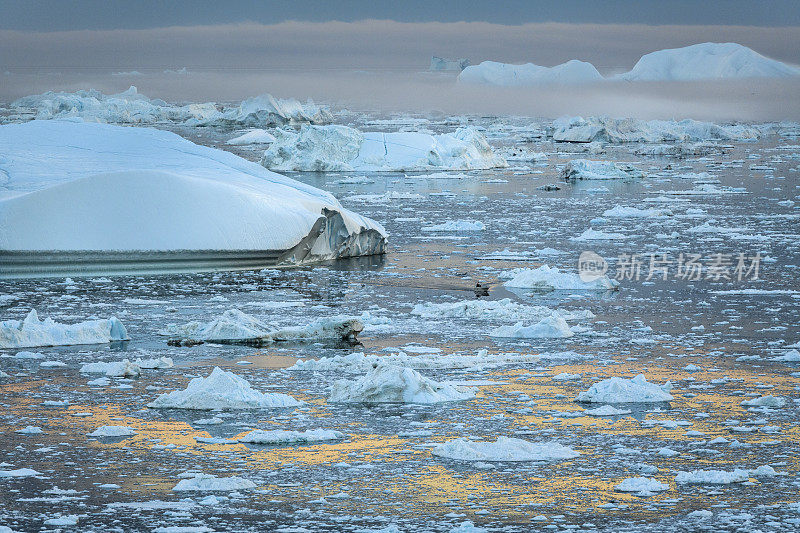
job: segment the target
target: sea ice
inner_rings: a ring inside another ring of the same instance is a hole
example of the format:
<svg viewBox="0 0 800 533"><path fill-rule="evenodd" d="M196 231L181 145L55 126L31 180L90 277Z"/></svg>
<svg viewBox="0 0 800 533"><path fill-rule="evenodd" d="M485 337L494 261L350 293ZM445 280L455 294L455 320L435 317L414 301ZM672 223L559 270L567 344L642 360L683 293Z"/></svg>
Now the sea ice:
<svg viewBox="0 0 800 533"><path fill-rule="evenodd" d="M512 325L501 326L491 331L489 335L493 337L518 338L567 338L574 335L569 326L562 317L554 313L550 316L544 318L535 324L528 326L523 326L523 322L518 322Z"/></svg>
<svg viewBox="0 0 800 533"><path fill-rule="evenodd" d="M550 67L546 67L530 63L522 64L510 64L491 61L485 61L477 65L466 67L457 78L460 83L481 84L500 86L570 85L576 85L599 82L604 79L594 66L590 63L577 60L571 60L564 63Z"/></svg>
<svg viewBox="0 0 800 533"><path fill-rule="evenodd" d="M126 426L115 426L105 425L99 427L94 431L88 434L89 437L104 438L126 437L136 435L137 433L134 429Z"/></svg>
<svg viewBox="0 0 800 533"><path fill-rule="evenodd" d="M108 319L93 320L72 324L57 323L50 318L40 320L36 310L31 310L24 320L7 320L0 323L0 348L10 348L94 344L101 344L113 341L128 340L127 330L115 316ZM2 201L0 201L0 213L2 210Z"/></svg>
<svg viewBox="0 0 800 533"><path fill-rule="evenodd" d="M100 362L90 363L82 365L80 372L85 373L99 373L104 374L109 377L138 377L141 373L141 369L138 364L132 363L126 358L121 361L115 362Z"/></svg>
<svg viewBox="0 0 800 533"><path fill-rule="evenodd" d="M177 390L157 397L148 407L157 408L192 409L201 410L226 409L248 409L290 407L301 405L301 403L290 396L279 393L262 393L255 390L245 379L216 367L207 378L200 377L192 379L185 390Z"/></svg>
<svg viewBox="0 0 800 533"><path fill-rule="evenodd" d="M641 178L645 176L641 171L630 164L624 163L617 163L609 161L601 161L582 159L573 159L568 162L563 169L561 175L565 180L605 180L622 179Z"/></svg>
<svg viewBox="0 0 800 533"><path fill-rule="evenodd" d="M727 484L744 482L749 479L749 472L746 470L736 469L732 472L716 470L695 470L690 472L682 471L676 475L675 480L678 483L707 484Z"/></svg>
<svg viewBox="0 0 800 533"><path fill-rule="evenodd" d="M668 392L672 385L668 382L662 386L648 382L642 374L630 379L614 377L595 383L586 391L582 392L577 396L576 401L584 403L606 403L610 404L625 403L642 403L671 401L675 398Z"/></svg>
<svg viewBox="0 0 800 533"><path fill-rule="evenodd" d="M649 495L653 493L669 490L669 485L660 482L653 478L645 477L633 477L631 478L627 478L615 486L615 490L622 492L631 492Z"/></svg>
<svg viewBox="0 0 800 533"><path fill-rule="evenodd" d="M748 125L720 125L708 122L701 122L688 119L680 121L668 121L656 120L646 121L630 118L625 118L565 116L557 119L551 125L551 135L554 141L565 142L590 143L599 141L611 143L645 143L721 141L739 141L756 140L762 135L758 128Z"/></svg>
<svg viewBox="0 0 800 533"><path fill-rule="evenodd" d="M238 442L244 443L273 445L288 444L301 444L337 440L344 438L344 434L338 431L321 429L314 429L312 430L299 431L279 430L254 430L239 438Z"/></svg>
<svg viewBox="0 0 800 533"><path fill-rule="evenodd" d="M558 268L543 265L535 269L520 268L502 272L498 277L508 280L504 282L505 287L513 288L547 290L613 290L618 286L618 282L603 275L596 279L589 281L583 281L577 273L563 272Z"/></svg>
<svg viewBox="0 0 800 533"><path fill-rule="evenodd" d="M499 461L547 461L571 459L578 457L580 454L571 448L555 442L534 443L520 439L501 436L494 442L478 442L460 438L436 445L432 450L432 454L441 457L463 461L486 461L490 462Z"/></svg>
<svg viewBox="0 0 800 533"><path fill-rule="evenodd" d="M474 397L474 389L434 381L421 375L413 369L389 364L376 364L364 376L355 380L338 380L333 385L329 401L333 403L407 403L430 404L444 402L465 400Z"/></svg>
<svg viewBox="0 0 800 533"><path fill-rule="evenodd" d="M245 490L254 488L258 485L249 480L238 477L224 477L220 478L210 474L198 473L193 477L180 480L172 490L177 492L192 491L201 492Z"/></svg>

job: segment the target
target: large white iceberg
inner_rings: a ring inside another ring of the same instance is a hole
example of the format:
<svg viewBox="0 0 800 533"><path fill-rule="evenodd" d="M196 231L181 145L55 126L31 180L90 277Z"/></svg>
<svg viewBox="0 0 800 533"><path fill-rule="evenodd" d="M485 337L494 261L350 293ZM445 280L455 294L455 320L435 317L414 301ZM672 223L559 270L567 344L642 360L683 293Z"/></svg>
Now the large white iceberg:
<svg viewBox="0 0 800 533"><path fill-rule="evenodd" d="M234 374L215 367L211 374L205 378L200 377L192 379L185 390L179 390L161 395L151 402L147 407L158 408L190 409L197 410L230 409L248 409L290 407L301 405L301 403L288 395L280 393L262 393L256 390L244 379Z"/></svg>
<svg viewBox="0 0 800 533"><path fill-rule="evenodd" d="M604 403L608 404L623 403L637 403L664 402L673 400L673 396L669 392L671 385L668 381L663 387L649 382L641 374L631 379L613 377L594 384L586 391L582 392L577 396L576 401L586 403Z"/></svg>
<svg viewBox="0 0 800 533"><path fill-rule="evenodd" d="M549 131L554 141L583 143L598 142L619 143L636 142L640 143L695 142L716 140L729 141L745 141L758 139L761 135L761 131L753 126L739 125L720 125L708 122L702 122L689 119L678 121L653 120L647 121L630 118L564 116L554 120Z"/></svg>
<svg viewBox="0 0 800 533"><path fill-rule="evenodd" d="M461 438L436 445L432 450L432 454L441 457L463 461L548 461L572 459L581 455L571 448L555 442L534 443L520 439L501 436L494 442L477 442Z"/></svg>
<svg viewBox="0 0 800 533"><path fill-rule="evenodd" d="M386 231L376 222L344 209L331 194L272 172L228 152L194 144L170 132L83 122L38 121L0 126L0 145L2 149L0 192L0 252L7 261L14 253L51 252L204 252L203 259L212 267L237 254L258 267L267 264L292 264L343 257L384 253Z"/></svg>
<svg viewBox="0 0 800 533"><path fill-rule="evenodd" d="M123 324L115 316L108 319L91 320L72 324L57 323L50 318L40 320L36 311L32 309L24 320L8 320L0 322L0 348L17 348L108 343L114 341L128 340L128 334Z"/></svg>
<svg viewBox="0 0 800 533"><path fill-rule="evenodd" d="M362 132L356 129L339 125L318 126L305 125L299 131L278 129L275 133L275 141L264 154L260 164L273 170L296 171L405 171L438 169L451 170L486 169L507 166L507 162L493 151L483 134L471 127L459 128L454 133L437 135L414 132Z"/></svg>
<svg viewBox="0 0 800 533"><path fill-rule="evenodd" d="M631 71L617 76L621 80L636 81L689 80L770 77L787 77L800 76L800 68L783 63L766 57L745 46L735 43L712 43L708 42L680 48L660 50L642 56Z"/></svg>
<svg viewBox="0 0 800 533"><path fill-rule="evenodd" d="M121 124L181 123L192 126L224 125L258 127L300 124L304 123L321 124L329 123L333 118L328 108L309 102L303 104L293 99L278 99L266 94L244 100L237 106L225 108L212 103L196 103L185 105L173 105L158 99L151 99L139 93L134 85L127 90L117 94L107 95L95 90L83 90L72 93L66 92L51 92L23 97L13 102L12 107L19 112L32 114L38 120L49 119L80 118L88 121Z"/></svg>
<svg viewBox="0 0 800 533"><path fill-rule="evenodd" d="M522 64L509 64L491 61L484 61L478 65L466 67L458 77L458 82L506 86L557 85L570 85L590 83L602 81L603 77L591 63L575 60L551 67L546 67L530 63Z"/></svg>
<svg viewBox="0 0 800 533"><path fill-rule="evenodd" d="M366 375L356 380L339 380L334 383L329 401L333 403L407 403L428 404L464 400L474 397L474 389L437 382L421 375L411 368L379 363L369 370Z"/></svg>

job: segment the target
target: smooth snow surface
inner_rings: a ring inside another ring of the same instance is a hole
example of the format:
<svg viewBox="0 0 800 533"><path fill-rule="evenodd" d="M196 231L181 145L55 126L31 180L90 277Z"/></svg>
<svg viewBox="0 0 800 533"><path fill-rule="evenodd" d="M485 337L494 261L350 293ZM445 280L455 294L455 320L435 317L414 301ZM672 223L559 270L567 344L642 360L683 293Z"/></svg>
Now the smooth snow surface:
<svg viewBox="0 0 800 533"><path fill-rule="evenodd" d="M329 401L335 403L406 403L429 404L444 402L465 400L474 397L474 389L437 382L421 375L413 369L389 364L376 364L366 375L353 381L349 380L338 380L333 385Z"/></svg>
<svg viewBox="0 0 800 533"><path fill-rule="evenodd" d="M506 86L566 85L571 85L595 83L604 79L591 63L575 60L571 60L565 63L550 67L539 66L531 63L521 64L509 64L491 61L485 61L477 65L466 67L457 78L460 83L467 83Z"/></svg>
<svg viewBox="0 0 800 533"><path fill-rule="evenodd" d="M328 441L337 440L344 438L344 434L338 431L319 429L302 431L278 430L255 430L238 439L238 442L244 443L273 445L288 444L301 444Z"/></svg>
<svg viewBox="0 0 800 533"><path fill-rule="evenodd" d="M181 480L172 490L177 492L190 491L204 492L217 491L230 491L251 489L256 487L256 484L249 480L238 477L217 477L213 475L200 473L193 477Z"/></svg>
<svg viewBox="0 0 800 533"><path fill-rule="evenodd" d="M680 48L660 50L642 56L630 72L618 75L618 79L630 81L655 81L748 78L766 77L777 78L800 76L800 68L768 58L747 47L734 43L712 43L708 42Z"/></svg>
<svg viewBox="0 0 800 533"><path fill-rule="evenodd" d="M581 455L571 448L555 442L534 443L520 439L500 436L495 442L477 442L461 438L437 445L432 449L432 453L437 456L462 461L547 461L571 459Z"/></svg>
<svg viewBox="0 0 800 533"><path fill-rule="evenodd" d="M520 268L502 272L499 277L506 280L503 285L510 288L546 290L613 290L618 286L618 282L604 275L592 281L583 281L577 273L563 272L558 268L543 265L535 269Z"/></svg>
<svg viewBox="0 0 800 533"><path fill-rule="evenodd" d="M658 386L647 381L642 374L630 379L614 377L593 384L588 391L580 392L575 401L587 403L605 403L609 404L624 403L641 403L670 401L674 399L668 391L672 386L668 383L663 386Z"/></svg>
<svg viewBox="0 0 800 533"><path fill-rule="evenodd" d="M582 159L576 159L568 162L565 166L562 172L562 177L567 180L603 180L622 179L639 178L643 177L643 173L631 165L606 161L598 161Z"/></svg>
<svg viewBox="0 0 800 533"><path fill-rule="evenodd" d="M487 169L507 166L506 161L494 152L482 133L471 127L460 128L451 134L432 135L427 133L405 132L388 133L376 132L364 132L341 125L303 126L299 132L291 130L276 130L275 135L276 139L263 156L261 164L273 170L296 171L402 171L438 169L451 170Z"/></svg>
<svg viewBox="0 0 800 533"><path fill-rule="evenodd" d="M204 410L221 409L247 409L289 407L294 407L302 404L287 394L275 393L262 393L252 388L246 380L234 374L215 367L211 374L205 378L200 377L192 379L185 390L174 391L157 397L148 407Z"/></svg>
<svg viewBox="0 0 800 533"><path fill-rule="evenodd" d="M303 247L284 259L288 263L378 253L382 253L386 234L381 225L344 209L331 194L274 173L230 153L197 145L168 131L66 121L35 121L0 126L0 143L3 147L2 169L8 180L0 189L0 250L120 251L253 250L290 250L303 243Z"/></svg>
<svg viewBox="0 0 800 533"><path fill-rule="evenodd" d="M40 321L36 310L31 310L24 320L7 320L0 323L0 348L15 348L49 346L59 346L89 344L100 344L116 341L128 340L128 334L122 323L115 316L108 319L93 320L71 324L58 323L49 318Z"/></svg>
<svg viewBox="0 0 800 533"><path fill-rule="evenodd" d="M647 121L631 118L564 116L553 121L551 128L551 136L554 141L584 143L600 142L615 143L646 143L720 141L737 141L756 140L762 136L758 128L748 125L721 125L688 119L680 121L651 120Z"/></svg>

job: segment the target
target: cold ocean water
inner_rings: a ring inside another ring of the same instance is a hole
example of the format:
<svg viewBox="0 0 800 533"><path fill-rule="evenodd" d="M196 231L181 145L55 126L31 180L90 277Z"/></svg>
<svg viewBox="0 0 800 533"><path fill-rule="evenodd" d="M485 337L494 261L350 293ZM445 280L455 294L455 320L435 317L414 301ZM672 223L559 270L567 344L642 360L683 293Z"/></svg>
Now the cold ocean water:
<svg viewBox="0 0 800 533"><path fill-rule="evenodd" d="M644 144L597 145L554 143L544 135L545 123L517 117L350 116L343 121L360 128L447 131L466 123L486 129L489 143L509 160L509 168L445 173L287 173L291 177L334 193L344 206L378 221L390 232L388 254L298 269L136 276L102 276L0 281L1 319L23 319L31 309L64 324L116 315L132 340L104 345L0 350L0 402L0 523L16 531L69 527L90 531L258 531L508 531L786 531L798 529L800 363L792 360L790 345L800 342L800 226L798 222L800 142L787 127L754 142L724 142L710 154L685 158L639 155ZM209 321L234 308L276 327L299 326L334 315L356 316L365 325L357 346L338 340L276 343L262 348L208 343L173 347L159 331L170 325ZM328 402L334 381L361 378L373 365L369 355L382 357L434 380L474 389L472 399L430 404ZM285 393L305 403L291 408L209 411L146 408L158 395L185 388L190 378L208 376L216 366L242 377L260 392ZM593 251L609 263L608 277L622 274L617 291L546 291L505 287L503 272L545 264L575 273L581 252ZM617 415L588 414L607 403L577 403L576 397L602 379L642 375L656 386L671 381L671 402L612 404ZM569 447L580 455L566 459L442 456L437 445L460 438L494 442L500 436ZM559 175L562 164L576 157L634 163L646 178L566 182ZM172 357L174 367L142 370L139 378L109 377L107 384L86 385L103 375L79 372L83 363ZM236 442L252 429L308 430L322 428L343 433L333 441L268 445ZM572 335L561 338L509 338L489 335L501 326L531 326L552 310L565 317ZM264 147L229 147L223 142L239 133L211 128L171 128L195 142L221 147L258 162ZM246 479L256 485L217 491L174 491L178 482L196 473ZM628 492L616 489L624 479L652 478L666 487ZM101 426L127 426L136 434L117 438L86 436ZM680 255L704 266L697 280L677 269ZM476 297L475 284L489 285L488 296ZM292 365L311 359L327 361L326 365ZM742 253L746 270L736 269ZM17 432L30 425L42 431Z"/></svg>

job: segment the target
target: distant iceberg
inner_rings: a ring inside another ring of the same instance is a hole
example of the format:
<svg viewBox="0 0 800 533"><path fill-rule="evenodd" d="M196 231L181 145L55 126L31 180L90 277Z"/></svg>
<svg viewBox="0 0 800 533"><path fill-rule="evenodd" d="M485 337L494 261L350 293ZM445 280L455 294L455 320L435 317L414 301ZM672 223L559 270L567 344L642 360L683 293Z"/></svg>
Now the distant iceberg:
<svg viewBox="0 0 800 533"><path fill-rule="evenodd" d="M430 71L462 71L470 65L469 59L464 58L450 59L434 56L432 56L430 66Z"/></svg>
<svg viewBox="0 0 800 533"><path fill-rule="evenodd" d="M450 134L432 135L427 133L407 132L386 133L378 132L364 132L342 125L315 126L302 126L299 132L291 130L277 130L274 135L276 140L265 153L261 161L262 165L273 170L294 171L378 171L451 170L488 169L508 166L504 158L494 152L482 133L471 127L460 128Z"/></svg>
<svg viewBox="0 0 800 533"><path fill-rule="evenodd" d="M230 153L198 145L167 131L58 120L0 126L0 144L3 148L5 184L0 186L0 269L8 273L20 261L58 257L50 253L71 254L70 263L74 268L77 255L122 254L134 260L150 257L161 270L168 259L184 253L183 261L201 256L210 268L220 267L220 261L234 260L234 266L255 268L272 264L297 264L330 259L384 253L386 233L380 224L345 209L331 194L270 171ZM236 262L239 255L247 262Z"/></svg>
<svg viewBox="0 0 800 533"><path fill-rule="evenodd" d="M708 79L756 78L762 77L779 78L800 76L800 68L783 63L766 57L745 46L735 43L702 43L681 48L660 50L642 56L630 72L618 75L617 79L632 81L682 81Z"/></svg>
<svg viewBox="0 0 800 533"><path fill-rule="evenodd" d="M602 81L603 77L591 63L575 60L571 60L565 63L551 67L546 67L528 63L519 65L502 63L491 61L484 61L478 65L466 67L458 77L460 83L481 84L500 86L573 85L577 85Z"/></svg>

